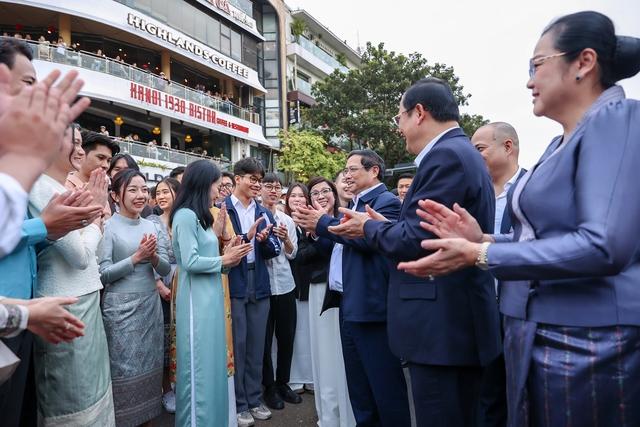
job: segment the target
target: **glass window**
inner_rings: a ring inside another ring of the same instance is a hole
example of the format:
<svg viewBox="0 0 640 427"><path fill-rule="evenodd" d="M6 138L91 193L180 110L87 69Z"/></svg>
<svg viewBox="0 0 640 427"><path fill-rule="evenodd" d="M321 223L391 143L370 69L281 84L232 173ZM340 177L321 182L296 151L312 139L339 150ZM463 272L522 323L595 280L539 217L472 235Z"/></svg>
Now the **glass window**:
<svg viewBox="0 0 640 427"><path fill-rule="evenodd" d="M277 58L276 51L276 43L274 42L264 42L263 45L264 51L263 55L265 60L274 60Z"/></svg>
<svg viewBox="0 0 640 427"><path fill-rule="evenodd" d="M230 38L226 37L223 35L221 39L220 51L224 54L228 56L230 56L231 46L231 42Z"/></svg>
<svg viewBox="0 0 640 427"><path fill-rule="evenodd" d="M265 59L264 64L264 75L265 79L277 79L278 76L277 61L266 61Z"/></svg>
<svg viewBox="0 0 640 427"><path fill-rule="evenodd" d="M241 61L242 57L242 39L241 34L235 31L231 31L231 57L236 60Z"/></svg>
<svg viewBox="0 0 640 427"><path fill-rule="evenodd" d="M221 23L221 34L230 38L231 34L230 35L231 30L229 26L226 25Z"/></svg>
<svg viewBox="0 0 640 427"><path fill-rule="evenodd" d="M243 47L243 51L242 60L244 64L252 68L252 69L257 70L257 60L258 62L257 53L257 42L252 38L244 34L242 38Z"/></svg>
<svg viewBox="0 0 640 427"><path fill-rule="evenodd" d="M263 32L266 33L273 33L277 32L276 17L276 15L272 13L265 13L263 16Z"/></svg>
<svg viewBox="0 0 640 427"><path fill-rule="evenodd" d="M196 13L194 17L194 27L195 32L191 35L196 39L205 42L207 39L207 20L208 22L207 16L203 13Z"/></svg>
<svg viewBox="0 0 640 427"><path fill-rule="evenodd" d="M209 24L207 27L207 42L209 46L216 50L220 50L220 21L213 19L215 20L210 20Z"/></svg>
<svg viewBox="0 0 640 427"><path fill-rule="evenodd" d="M168 15L168 4L167 0L151 0L151 15L157 19L162 22L166 22Z"/></svg>

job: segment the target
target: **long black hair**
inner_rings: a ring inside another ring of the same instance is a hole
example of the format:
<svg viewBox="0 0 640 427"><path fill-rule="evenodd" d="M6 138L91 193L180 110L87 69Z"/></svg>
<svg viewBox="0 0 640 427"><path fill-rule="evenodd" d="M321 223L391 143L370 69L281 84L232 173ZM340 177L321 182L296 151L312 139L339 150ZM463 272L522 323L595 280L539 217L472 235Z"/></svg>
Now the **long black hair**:
<svg viewBox="0 0 640 427"><path fill-rule="evenodd" d="M212 184L219 180L221 176L220 169L214 164L208 160L203 159L190 163L186 168L182 180L177 198L174 202L172 211L169 218L169 228L171 228L174 216L177 211L182 208L186 208L192 210L196 215L201 225L205 230L212 226L214 220L210 210L211 201L210 196L211 188Z"/></svg>
<svg viewBox="0 0 640 427"><path fill-rule="evenodd" d="M111 191L120 197L120 203L118 204L123 204L124 200L123 194L127 187L131 182L134 177L138 176L142 178L146 183L146 178L140 171L133 169L124 169L118 172L114 177L111 184ZM122 209L122 206L119 207Z"/></svg>
<svg viewBox="0 0 640 427"><path fill-rule="evenodd" d="M296 188L300 188L306 200L306 204L309 205L311 204L309 195L309 191L305 185L299 182L295 182L290 185L286 194L285 201L285 213L290 216L293 215L289 206L289 201L292 191Z"/></svg>

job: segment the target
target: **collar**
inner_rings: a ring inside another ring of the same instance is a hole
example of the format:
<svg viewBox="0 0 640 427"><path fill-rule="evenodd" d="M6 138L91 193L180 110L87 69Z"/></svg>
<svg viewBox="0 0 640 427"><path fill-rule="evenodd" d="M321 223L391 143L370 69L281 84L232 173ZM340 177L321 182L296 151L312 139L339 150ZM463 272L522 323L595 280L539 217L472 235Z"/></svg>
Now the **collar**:
<svg viewBox="0 0 640 427"><path fill-rule="evenodd" d="M85 182L81 179L73 172L72 172L67 175L66 181L64 186L71 190L72 190L84 188L85 184Z"/></svg>
<svg viewBox="0 0 640 427"><path fill-rule="evenodd" d="M251 198L251 201L247 207L245 207L239 199L233 194L232 193L229 197L233 205L236 209L242 209L243 211L251 208L256 205L255 200Z"/></svg>
<svg viewBox="0 0 640 427"><path fill-rule="evenodd" d="M429 142L421 151L417 156L414 161L415 164L418 168L424 158L438 141L442 138L445 134L454 129L458 129L460 127L457 125L447 129L438 135Z"/></svg>
<svg viewBox="0 0 640 427"><path fill-rule="evenodd" d="M379 187L385 185L381 182L379 183L374 185L362 191L356 195L353 199L354 206L357 206L358 200L361 200L365 199L365 196L370 194L374 192L374 190L378 189Z"/></svg>
<svg viewBox="0 0 640 427"><path fill-rule="evenodd" d="M502 197L507 194L512 185L518 180L523 170L520 166L517 170L516 172L504 185L503 190L501 194L496 196L496 198L498 198Z"/></svg>

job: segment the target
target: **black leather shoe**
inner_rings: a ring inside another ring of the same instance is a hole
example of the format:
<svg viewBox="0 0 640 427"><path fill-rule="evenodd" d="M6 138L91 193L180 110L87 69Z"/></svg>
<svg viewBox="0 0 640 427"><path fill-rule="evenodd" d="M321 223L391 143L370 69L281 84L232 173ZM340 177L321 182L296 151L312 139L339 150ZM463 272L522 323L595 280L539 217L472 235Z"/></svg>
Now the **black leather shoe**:
<svg viewBox="0 0 640 427"><path fill-rule="evenodd" d="M263 397L264 402L270 409L277 410L282 410L284 407L284 403L279 394L276 386L272 386L267 388L264 392Z"/></svg>
<svg viewBox="0 0 640 427"><path fill-rule="evenodd" d="M286 384L282 385L278 385L277 392L278 390L279 397L283 400L288 403L294 404L298 404L302 402L302 398L296 393Z"/></svg>

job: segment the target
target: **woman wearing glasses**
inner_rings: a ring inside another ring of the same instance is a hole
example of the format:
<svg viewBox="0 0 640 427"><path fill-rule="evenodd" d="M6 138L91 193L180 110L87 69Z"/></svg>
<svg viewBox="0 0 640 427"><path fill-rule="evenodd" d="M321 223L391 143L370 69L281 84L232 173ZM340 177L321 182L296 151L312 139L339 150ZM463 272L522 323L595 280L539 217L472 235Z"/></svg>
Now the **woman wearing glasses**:
<svg viewBox="0 0 640 427"><path fill-rule="evenodd" d="M609 426L640 425L640 390L637 379L640 375L640 247L637 242L640 231L640 195L636 189L640 156L640 102L627 99L617 81L634 76L640 71L640 39L616 36L610 19L597 12L581 12L559 18L546 28L534 50L527 87L532 90L534 115L548 117L562 125L565 133L553 140L540 160L518 183L512 197L514 231L512 235L483 235L474 219L463 209L456 206L453 211L432 201L421 201L425 228L444 239L422 241L423 248L437 252L417 261L399 264L399 268L419 276L440 275L473 265L489 270L502 282L500 308L504 316L509 418L510 426L567 425L593 426L603 423Z"/></svg>
<svg viewBox="0 0 640 427"><path fill-rule="evenodd" d="M339 313L336 305L329 304L330 300L335 297L335 291L330 291L328 286L329 266L334 242L324 238L318 238L315 243L318 253L316 264L310 282L308 299L309 303L309 320L315 404L320 425L343 427L356 425L348 394L342 349L340 338ZM331 216L337 216L340 205L338 193L334 183L322 177L316 177L308 182L310 201L313 208Z"/></svg>

